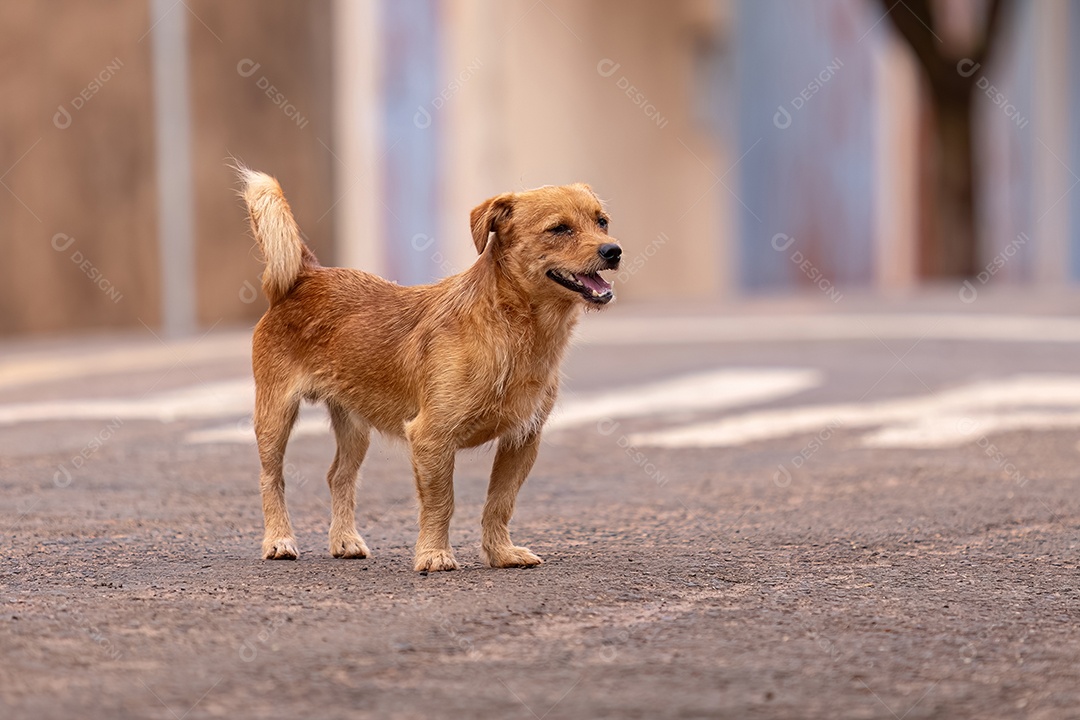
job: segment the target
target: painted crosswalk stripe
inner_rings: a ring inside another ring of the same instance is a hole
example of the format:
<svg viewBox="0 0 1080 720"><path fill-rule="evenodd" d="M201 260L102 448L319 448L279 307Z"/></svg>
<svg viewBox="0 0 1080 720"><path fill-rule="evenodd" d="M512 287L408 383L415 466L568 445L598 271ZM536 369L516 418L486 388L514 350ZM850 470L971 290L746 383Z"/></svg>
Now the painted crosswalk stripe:
<svg viewBox="0 0 1080 720"><path fill-rule="evenodd" d="M733 447L755 442L818 432L824 427L839 426L846 430L869 429L859 440L863 446L887 448L930 448L959 446L980 435L1026 429L1080 428L1080 375L1021 375L969 384L951 389L918 396L871 402L823 404L737 414L720 419L629 435L629 441L638 446L681 448Z"/></svg>

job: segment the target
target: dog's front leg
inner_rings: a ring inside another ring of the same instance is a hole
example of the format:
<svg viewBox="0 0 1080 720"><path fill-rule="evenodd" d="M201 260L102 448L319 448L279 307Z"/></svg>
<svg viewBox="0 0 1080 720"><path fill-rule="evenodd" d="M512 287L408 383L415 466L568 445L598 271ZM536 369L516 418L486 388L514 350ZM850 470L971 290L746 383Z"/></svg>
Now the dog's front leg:
<svg viewBox="0 0 1080 720"><path fill-rule="evenodd" d="M524 547L512 545L508 525L514 511L517 495L533 465L538 453L541 436L538 431L523 441L506 437L501 438L494 462L482 518L482 556L491 567L528 567L542 564L542 559Z"/></svg>
<svg viewBox="0 0 1080 720"><path fill-rule="evenodd" d="M454 508L453 476L455 447L446 439L426 428L419 418L409 423L406 433L409 441L419 503L419 534L416 546L414 570L419 571L432 571L453 570L458 568L449 541L449 527Z"/></svg>

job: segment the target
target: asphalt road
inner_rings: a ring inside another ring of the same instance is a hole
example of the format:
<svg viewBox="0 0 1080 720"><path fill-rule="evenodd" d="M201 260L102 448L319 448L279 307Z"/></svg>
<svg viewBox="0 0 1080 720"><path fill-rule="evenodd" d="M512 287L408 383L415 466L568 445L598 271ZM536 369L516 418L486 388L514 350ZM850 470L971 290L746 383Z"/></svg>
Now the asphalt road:
<svg viewBox="0 0 1080 720"><path fill-rule="evenodd" d="M288 453L289 504L302 552L296 563L260 560L261 522L244 331L215 331L204 337L165 343L145 332L128 336L7 342L0 358L0 718L380 717L577 718L603 717L1080 718L1080 583L1078 579L1080 368L1080 298L981 297L969 305L946 293L894 304L849 298L836 305L803 300L753 304L738 309L617 307L585 318L581 342L569 355L563 413L554 420L512 526L514 538L547 560L534 570L491 570L479 561L479 516L492 452L485 449L459 456L453 541L462 570L423 576L410 571L416 506L405 449L380 441L368 453L358 507L359 527L374 555L368 560L334 560L326 550L330 500L324 479L334 448L317 411L308 411Z"/></svg>

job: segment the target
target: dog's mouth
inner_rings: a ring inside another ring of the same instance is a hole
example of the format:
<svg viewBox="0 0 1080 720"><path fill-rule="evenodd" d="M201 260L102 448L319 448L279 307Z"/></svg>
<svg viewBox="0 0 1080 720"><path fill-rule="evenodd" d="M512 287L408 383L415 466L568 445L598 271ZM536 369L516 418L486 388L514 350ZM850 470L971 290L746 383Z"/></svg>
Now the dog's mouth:
<svg viewBox="0 0 1080 720"><path fill-rule="evenodd" d="M614 297L612 286L596 272L576 273L555 269L546 272L549 278L566 288L579 294L585 301L596 304L608 304Z"/></svg>

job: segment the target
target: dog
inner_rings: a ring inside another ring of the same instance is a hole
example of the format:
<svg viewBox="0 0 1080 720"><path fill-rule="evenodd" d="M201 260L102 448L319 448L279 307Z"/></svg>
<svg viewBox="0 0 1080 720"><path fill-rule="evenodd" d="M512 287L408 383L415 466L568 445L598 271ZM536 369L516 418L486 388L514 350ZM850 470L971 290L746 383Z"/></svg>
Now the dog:
<svg viewBox="0 0 1080 720"><path fill-rule="evenodd" d="M539 566L543 560L527 548L513 545L508 528L518 493L537 457L542 428L556 401L563 355L583 309L605 307L614 297L612 286L598 273L619 268L622 249L608 234L609 217L589 185L549 186L491 197L470 212L471 234L479 257L469 269L430 285L402 286L363 271L321 266L305 243L277 180L241 166L238 170L252 230L266 262L261 284L270 306L253 331L252 360L256 391L254 423L261 466L260 483L265 529L262 552L265 559L296 559L298 549L286 506L283 467L285 449L302 400L326 403L338 447L327 477L331 493L330 554L342 558L365 558L371 553L355 526L357 476L373 430L408 441L419 504L419 528L414 565L415 571L445 571L459 568L448 537L454 506L453 475L456 451L496 441L497 447L482 516L481 559L495 568Z"/></svg>

